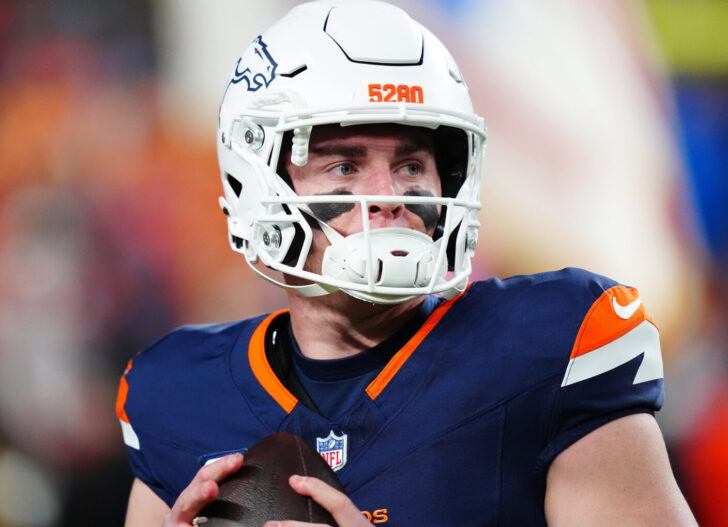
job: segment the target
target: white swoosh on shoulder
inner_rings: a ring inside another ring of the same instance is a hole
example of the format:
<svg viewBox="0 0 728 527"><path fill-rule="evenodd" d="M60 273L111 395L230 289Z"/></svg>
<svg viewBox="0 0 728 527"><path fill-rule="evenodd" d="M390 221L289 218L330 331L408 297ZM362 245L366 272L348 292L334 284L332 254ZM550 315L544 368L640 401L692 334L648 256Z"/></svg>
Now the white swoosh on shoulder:
<svg viewBox="0 0 728 527"><path fill-rule="evenodd" d="M630 303L624 306L620 305L614 296L612 299L612 306L617 316L625 320L627 320L632 317L639 307L641 303L641 298L638 298Z"/></svg>

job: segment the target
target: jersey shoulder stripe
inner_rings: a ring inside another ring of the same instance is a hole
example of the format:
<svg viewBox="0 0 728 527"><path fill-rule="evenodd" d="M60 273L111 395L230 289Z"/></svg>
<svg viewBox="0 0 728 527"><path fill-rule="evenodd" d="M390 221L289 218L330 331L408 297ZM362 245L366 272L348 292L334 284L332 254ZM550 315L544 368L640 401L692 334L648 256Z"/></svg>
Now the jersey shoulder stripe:
<svg viewBox="0 0 728 527"><path fill-rule="evenodd" d="M132 368L133 359L130 359L124 372L120 380L116 403L116 413L121 425L123 439L126 445L137 450L141 449L139 439L130 422L125 409L129 388L126 375Z"/></svg>
<svg viewBox="0 0 728 527"><path fill-rule="evenodd" d="M657 326L646 310L637 289L618 285L605 290L593 304L585 316L573 345L568 366L562 382L562 386L573 384L612 370L644 353L644 359L635 377L634 383L662 378L662 361Z"/></svg>

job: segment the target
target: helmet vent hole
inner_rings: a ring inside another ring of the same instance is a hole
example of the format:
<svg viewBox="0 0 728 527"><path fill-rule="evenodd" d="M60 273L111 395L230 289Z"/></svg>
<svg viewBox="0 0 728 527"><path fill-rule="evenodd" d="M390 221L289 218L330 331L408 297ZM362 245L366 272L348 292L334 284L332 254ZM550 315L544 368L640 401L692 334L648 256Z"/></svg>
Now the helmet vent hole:
<svg viewBox="0 0 728 527"><path fill-rule="evenodd" d="M229 174L226 174L226 178L228 183L233 191L237 197L240 197L241 191L242 193L242 185L240 181L233 177Z"/></svg>
<svg viewBox="0 0 728 527"><path fill-rule="evenodd" d="M231 236L231 240L234 245L237 249L241 249L243 245L243 239L239 237L232 235Z"/></svg>
<svg viewBox="0 0 728 527"><path fill-rule="evenodd" d="M283 77L292 78L303 72L307 70L307 65L304 64L300 66L287 73L281 73L280 76Z"/></svg>

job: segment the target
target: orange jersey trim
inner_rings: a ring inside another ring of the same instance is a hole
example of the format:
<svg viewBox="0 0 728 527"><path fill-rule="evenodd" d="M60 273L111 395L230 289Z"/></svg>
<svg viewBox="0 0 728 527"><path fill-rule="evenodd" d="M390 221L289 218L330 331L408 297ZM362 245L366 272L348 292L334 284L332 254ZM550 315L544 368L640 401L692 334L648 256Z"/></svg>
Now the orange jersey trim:
<svg viewBox="0 0 728 527"><path fill-rule="evenodd" d="M267 359L265 352L265 335L271 323L278 315L289 312L287 309L272 313L261 322L252 335L249 346L249 360L253 373L260 384L286 412L290 413L298 402L297 398L289 391L285 387L275 375ZM380 394L419 345L456 301L462 296L463 292L439 306L428 318L420 330L399 350L367 388L366 392L372 400Z"/></svg>
<svg viewBox="0 0 728 527"><path fill-rule="evenodd" d="M248 355L251 368L256 378L261 385L286 412L290 413L298 402L298 399L290 392L285 387L277 377L273 371L267 359L265 352L265 335L272 321L281 314L288 312L288 310L280 310L269 315L261 322L252 335L249 345Z"/></svg>
<svg viewBox="0 0 728 527"><path fill-rule="evenodd" d="M592 304L583 321L574 343L570 358L573 359L603 346L629 332L645 320L658 327L646 310L640 299L638 289L622 286L615 286L608 289ZM632 307L635 303L639 304L637 308ZM618 315L618 309L622 315ZM629 315L626 319L622 317Z"/></svg>
<svg viewBox="0 0 728 527"><path fill-rule="evenodd" d="M124 408L127 399L129 387L125 376L127 372L131 370L132 366L132 360L130 359L124 372L121 378L116 401L116 413L118 418L126 423L130 423Z"/></svg>
<svg viewBox="0 0 728 527"><path fill-rule="evenodd" d="M420 329L391 359L376 378L366 387L366 392L372 400L377 398L415 350L452 306L465 292L465 291L442 304L431 314Z"/></svg>

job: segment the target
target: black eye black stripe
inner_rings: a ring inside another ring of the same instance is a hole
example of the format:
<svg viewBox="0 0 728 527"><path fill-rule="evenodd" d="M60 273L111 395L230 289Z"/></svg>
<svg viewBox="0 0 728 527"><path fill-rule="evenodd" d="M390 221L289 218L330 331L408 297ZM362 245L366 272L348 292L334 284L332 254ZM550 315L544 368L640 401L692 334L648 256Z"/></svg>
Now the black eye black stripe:
<svg viewBox="0 0 728 527"><path fill-rule="evenodd" d="M320 221L327 222L353 209L356 203L312 203L308 206ZM431 229L436 225L439 219L439 214L436 205L432 204L406 204L406 209L420 217L422 219L426 229ZM404 192L404 196L412 196L435 197L430 191L424 190L412 190ZM344 190L336 190L334 191L317 195L353 195L352 192Z"/></svg>

